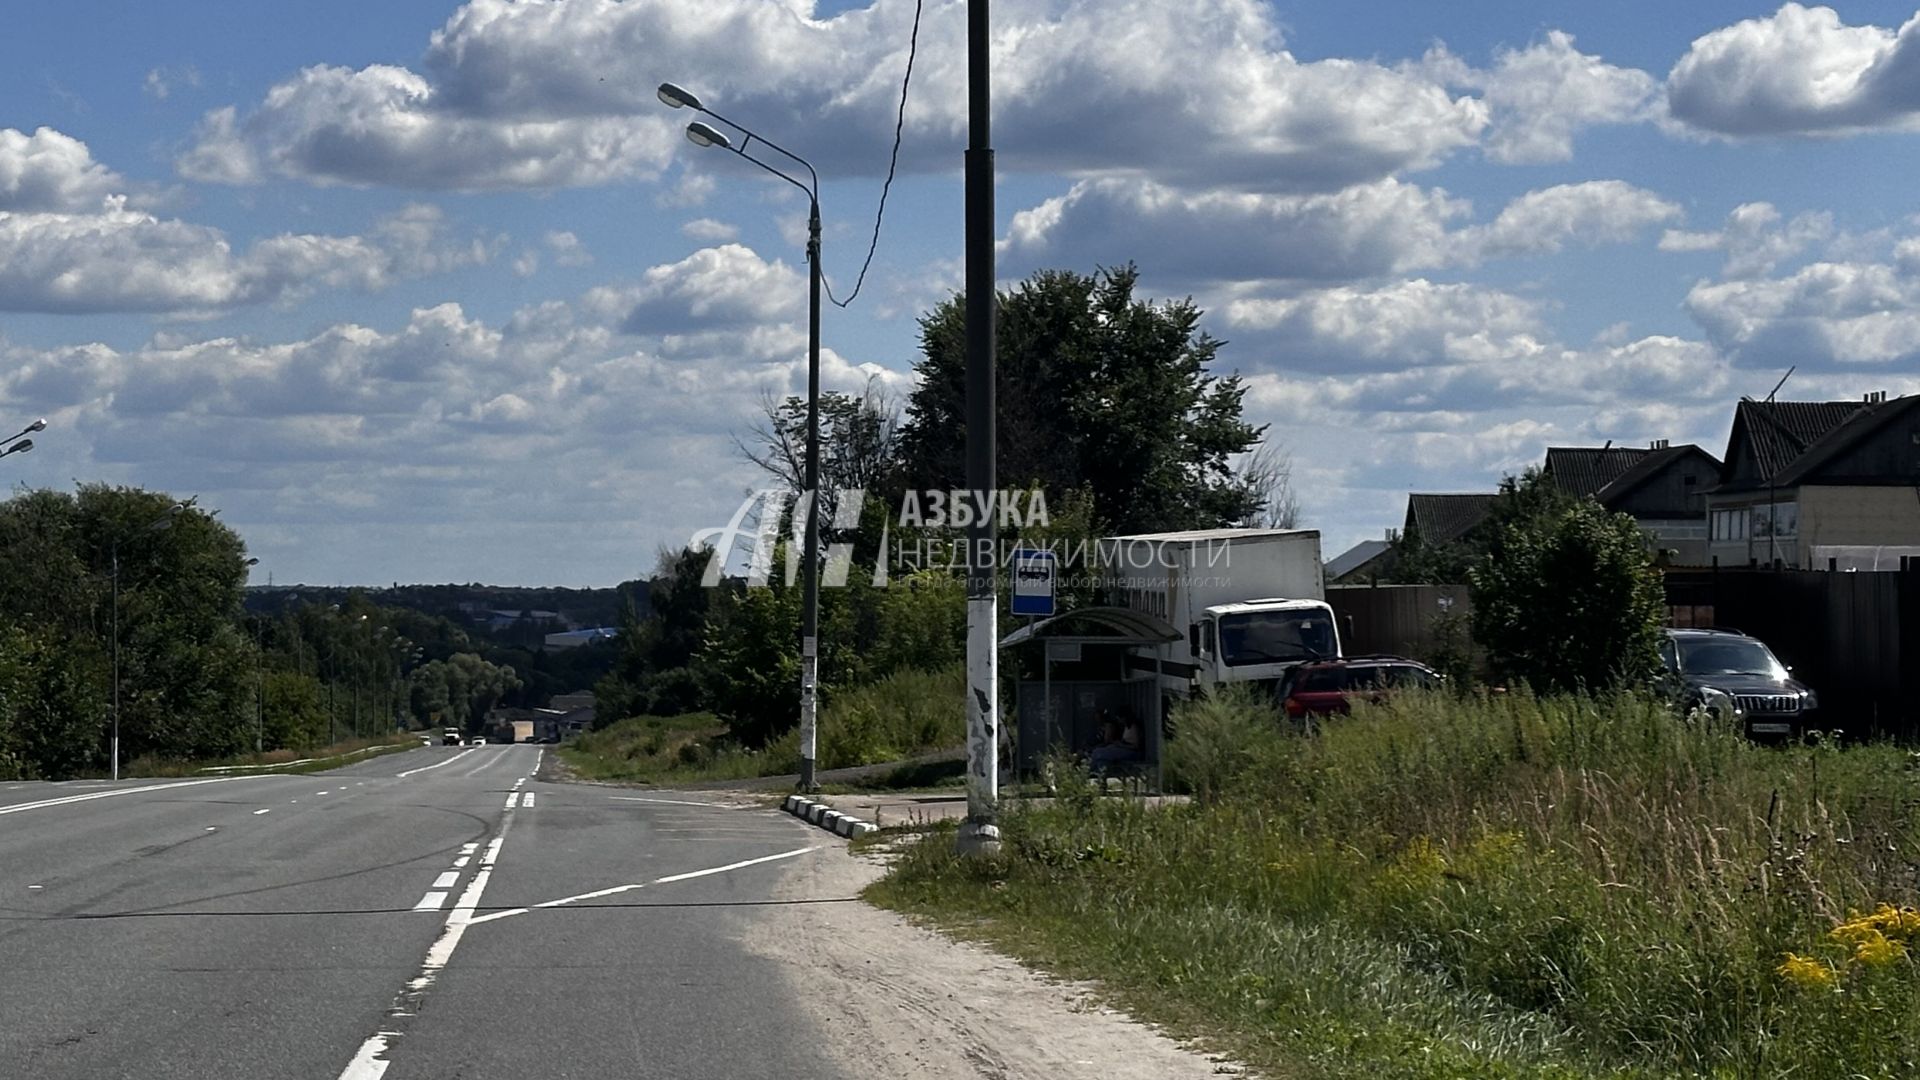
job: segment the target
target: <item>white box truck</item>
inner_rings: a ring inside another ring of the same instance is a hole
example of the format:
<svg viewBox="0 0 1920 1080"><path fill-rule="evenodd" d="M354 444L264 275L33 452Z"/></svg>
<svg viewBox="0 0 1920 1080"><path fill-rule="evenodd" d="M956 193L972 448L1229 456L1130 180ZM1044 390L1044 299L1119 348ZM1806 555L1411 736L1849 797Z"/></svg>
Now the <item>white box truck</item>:
<svg viewBox="0 0 1920 1080"><path fill-rule="evenodd" d="M1162 618L1184 637L1161 649L1140 649L1129 665L1146 671L1158 667L1163 696L1177 698L1218 684L1251 683L1269 691L1291 667L1308 660L1341 656L1341 643L1332 608L1326 603L1319 533L1315 530L1229 528L1110 537L1102 541L1101 561L1113 603Z"/></svg>

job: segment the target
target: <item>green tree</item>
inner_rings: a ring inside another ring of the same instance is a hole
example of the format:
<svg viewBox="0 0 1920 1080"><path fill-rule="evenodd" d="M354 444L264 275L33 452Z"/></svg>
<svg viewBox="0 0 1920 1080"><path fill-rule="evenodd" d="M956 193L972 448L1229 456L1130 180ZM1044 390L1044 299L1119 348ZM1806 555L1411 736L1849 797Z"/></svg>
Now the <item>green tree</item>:
<svg viewBox="0 0 1920 1080"><path fill-rule="evenodd" d="M409 676L409 699L416 716L429 717L437 711L444 726L462 727L471 732L480 731L487 713L511 690L520 685L519 677L513 668L492 663L473 653L457 653L444 660L431 661L415 669Z"/></svg>
<svg viewBox="0 0 1920 1080"><path fill-rule="evenodd" d="M1636 522L1630 515L1610 513L1591 501L1562 498L1541 490L1548 485L1535 474L1503 485L1487 551L1469 574L1474 598L1473 627L1497 677L1521 681L1540 691L1600 691L1643 683L1658 671L1658 641L1664 613L1663 585Z"/></svg>
<svg viewBox="0 0 1920 1080"><path fill-rule="evenodd" d="M262 690L263 701L262 742L268 749L287 748L309 749L323 744L330 734L324 688L316 678L298 672L276 671L264 675Z"/></svg>
<svg viewBox="0 0 1920 1080"><path fill-rule="evenodd" d="M1157 302L1135 298L1138 271L1130 265L1087 275L1066 271L1040 271L1000 298L998 326L998 463L1003 486L1038 486L1051 495L1085 487L1116 532L1217 526L1258 518L1264 490L1234 465L1256 445L1263 430L1242 419L1244 388L1238 377L1211 375L1222 343L1197 328L1202 312L1189 300ZM920 380L907 405L901 449L907 482L915 488L949 490L965 486L965 299L956 295L920 319L922 356L915 366Z"/></svg>
<svg viewBox="0 0 1920 1080"><path fill-rule="evenodd" d="M107 726L100 720L113 693L109 664L118 623L122 754L127 760L147 755L182 758L230 754L252 744L252 649L235 627L245 575L244 546L235 532L189 502L176 512L176 500L163 493L89 483L70 494L48 490L25 492L0 507L0 611L11 626L31 630L25 656L44 655L48 642L58 642L57 655L27 663L27 685L39 686L37 699L17 694L10 706L15 744L28 748L25 766L41 775L66 775L105 764ZM112 583L118 562L118 601Z"/></svg>
<svg viewBox="0 0 1920 1080"><path fill-rule="evenodd" d="M645 593L648 608L643 616L631 590L623 609L612 668L595 686L597 728L632 715L673 715L701 707L700 689L690 664L706 639L710 592L701 582L711 553L705 549L688 548L678 552L663 551Z"/></svg>

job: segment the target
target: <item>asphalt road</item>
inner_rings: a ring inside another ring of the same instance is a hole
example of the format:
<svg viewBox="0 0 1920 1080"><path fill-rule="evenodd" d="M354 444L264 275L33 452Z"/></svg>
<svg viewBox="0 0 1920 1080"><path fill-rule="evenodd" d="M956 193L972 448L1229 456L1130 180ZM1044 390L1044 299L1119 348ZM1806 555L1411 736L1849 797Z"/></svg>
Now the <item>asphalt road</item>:
<svg viewBox="0 0 1920 1080"><path fill-rule="evenodd" d="M747 931L798 925L810 901L776 889L833 839L773 810L724 807L694 796L534 781L539 747L424 748L321 774L207 781L0 783L0 1075L85 1080L288 1080L638 1078L834 1077L842 1071L821 1048L818 1013L793 1005L774 966L737 944Z"/></svg>

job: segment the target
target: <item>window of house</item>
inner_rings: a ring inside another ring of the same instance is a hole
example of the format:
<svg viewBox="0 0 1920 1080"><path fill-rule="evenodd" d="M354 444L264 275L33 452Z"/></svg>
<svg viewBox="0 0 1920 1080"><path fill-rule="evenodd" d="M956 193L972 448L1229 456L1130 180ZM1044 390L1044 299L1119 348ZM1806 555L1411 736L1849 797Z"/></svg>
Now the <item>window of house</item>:
<svg viewBox="0 0 1920 1080"><path fill-rule="evenodd" d="M1749 508L1742 508L1714 510L1711 516L1711 539L1715 541L1741 541L1748 538L1749 532L1750 512Z"/></svg>
<svg viewBox="0 0 1920 1080"><path fill-rule="evenodd" d="M1769 505L1765 504L1757 505L1752 508L1752 535L1756 538L1791 538L1797 536L1797 502L1781 502Z"/></svg>

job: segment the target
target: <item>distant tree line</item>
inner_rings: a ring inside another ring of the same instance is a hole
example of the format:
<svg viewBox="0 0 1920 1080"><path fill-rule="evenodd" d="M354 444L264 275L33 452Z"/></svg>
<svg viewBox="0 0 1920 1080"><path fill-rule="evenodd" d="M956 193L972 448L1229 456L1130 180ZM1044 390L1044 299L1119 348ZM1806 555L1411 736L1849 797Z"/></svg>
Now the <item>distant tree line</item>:
<svg viewBox="0 0 1920 1080"><path fill-rule="evenodd" d="M249 564L240 535L201 507L154 491L89 483L72 492L29 490L0 505L0 777L60 778L106 771L116 678L123 763L145 758L184 760L228 757L261 750L316 748L349 738L376 736L436 719L474 728L488 707L523 684L514 668L478 655L486 647L446 618L372 603L362 594L347 594L341 603L303 603L249 615L241 603Z"/></svg>

